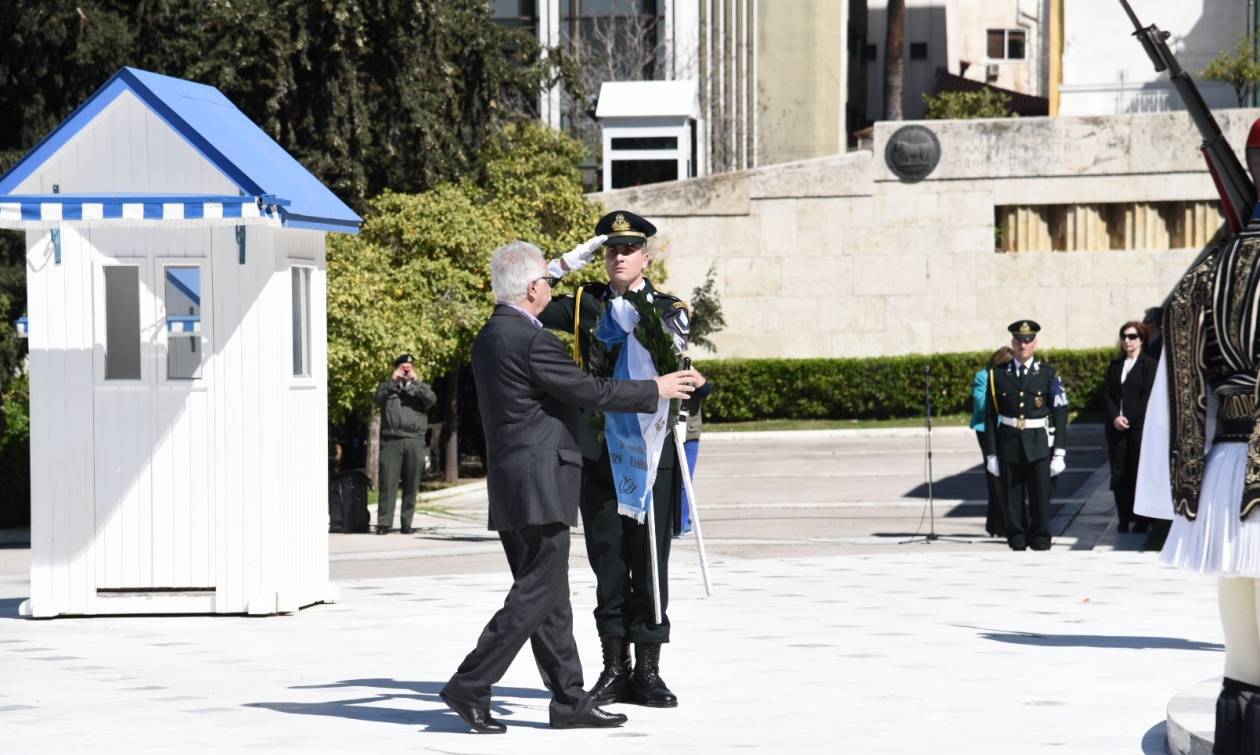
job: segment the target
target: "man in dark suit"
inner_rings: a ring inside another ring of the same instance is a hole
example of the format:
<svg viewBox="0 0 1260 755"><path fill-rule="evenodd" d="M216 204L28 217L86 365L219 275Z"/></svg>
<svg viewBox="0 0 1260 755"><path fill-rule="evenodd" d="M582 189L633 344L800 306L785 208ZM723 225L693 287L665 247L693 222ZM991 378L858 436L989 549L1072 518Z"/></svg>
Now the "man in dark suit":
<svg viewBox="0 0 1260 755"><path fill-rule="evenodd" d="M1067 415L1067 396L1053 367L1035 358L1040 326L1032 320L1020 320L1010 325L1014 357L1005 367L990 369L985 421L986 466L989 473L999 477L1007 495L1006 537L1012 550L1048 550L1051 546L1049 506L1051 491L1051 478L1065 470ZM1027 511L1024 506L1025 494L1028 500Z"/></svg>
<svg viewBox="0 0 1260 755"><path fill-rule="evenodd" d="M700 377L693 371L682 371L651 380L617 381L590 377L574 364L558 338L540 326L537 316L551 299L551 282L542 253L533 245L517 241L496 251L491 262L492 284L497 306L473 344L472 365L487 447L489 529L498 531L514 580L503 606L485 627L476 645L441 692L442 699L477 733L502 733L506 728L489 715L491 687L504 674L527 639L538 666L552 695L549 724L555 728L620 726L627 717L598 709L584 690L581 666L572 632L572 613L567 576L571 526L576 525L582 463L577 437L578 407L619 412L654 412L662 399L687 398Z"/></svg>

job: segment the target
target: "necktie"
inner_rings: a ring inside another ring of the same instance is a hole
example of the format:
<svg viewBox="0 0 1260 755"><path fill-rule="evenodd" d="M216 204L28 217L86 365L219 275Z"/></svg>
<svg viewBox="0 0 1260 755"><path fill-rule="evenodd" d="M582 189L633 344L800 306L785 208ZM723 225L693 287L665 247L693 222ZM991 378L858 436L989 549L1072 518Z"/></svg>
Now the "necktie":
<svg viewBox="0 0 1260 755"><path fill-rule="evenodd" d="M1026 367L1021 364L1017 366L1017 377L1021 379L1025 376Z"/></svg>

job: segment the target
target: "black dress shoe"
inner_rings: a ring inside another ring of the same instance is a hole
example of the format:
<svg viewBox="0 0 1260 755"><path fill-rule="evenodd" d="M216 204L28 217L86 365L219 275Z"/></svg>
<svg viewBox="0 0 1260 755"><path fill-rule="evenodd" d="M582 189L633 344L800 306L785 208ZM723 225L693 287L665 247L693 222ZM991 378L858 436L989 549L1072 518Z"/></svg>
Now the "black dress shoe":
<svg viewBox="0 0 1260 755"><path fill-rule="evenodd" d="M385 535L390 532L390 528L386 527L377 527L375 531L375 535Z"/></svg>
<svg viewBox="0 0 1260 755"><path fill-rule="evenodd" d="M610 713L598 707L592 706L589 710L581 714L570 716L559 716L553 713L550 717L550 726L557 729L578 728L605 728L618 727L626 723L628 719L626 715Z"/></svg>
<svg viewBox="0 0 1260 755"><path fill-rule="evenodd" d="M400 528L400 533L403 535L410 535L414 533L414 529L409 526Z"/></svg>
<svg viewBox="0 0 1260 755"><path fill-rule="evenodd" d="M1128 533L1130 529L1129 521L1120 521L1117 526L1117 531L1120 533Z"/></svg>
<svg viewBox="0 0 1260 755"><path fill-rule="evenodd" d="M475 732L485 734L500 734L506 732L506 726L491 717L487 709L478 708L455 701L442 692L439 696L451 710L458 714L463 721Z"/></svg>

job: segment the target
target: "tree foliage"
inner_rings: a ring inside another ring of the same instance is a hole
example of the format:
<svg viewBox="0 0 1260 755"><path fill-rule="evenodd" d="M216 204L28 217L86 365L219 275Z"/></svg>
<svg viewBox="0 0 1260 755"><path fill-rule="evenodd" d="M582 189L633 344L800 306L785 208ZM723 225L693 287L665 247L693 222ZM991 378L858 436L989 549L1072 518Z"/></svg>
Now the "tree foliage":
<svg viewBox="0 0 1260 755"><path fill-rule="evenodd" d="M1207 64L1201 74L1204 79L1227 83L1234 89L1239 107L1245 106L1260 81L1260 61L1257 61L1256 46L1256 38L1251 35L1241 35L1232 50L1223 50Z"/></svg>
<svg viewBox="0 0 1260 755"><path fill-rule="evenodd" d="M485 181L482 185L469 180L445 183L418 194L387 192L371 202L360 236L330 238L328 257L329 283L329 409L333 420L369 412L372 388L388 372L391 358L405 351L415 354L418 373L431 380L468 359L473 338L492 308L488 263L492 250L518 237L536 244L551 258L589 236L601 210L583 197L577 167L584 148L572 139L533 123L510 125L486 147Z"/></svg>
<svg viewBox="0 0 1260 755"><path fill-rule="evenodd" d="M703 284L694 288L690 304L690 328L689 343L715 352L715 346L709 337L723 330L726 325L721 306L716 290L716 262L710 266Z"/></svg>
<svg viewBox="0 0 1260 755"><path fill-rule="evenodd" d="M924 119L964 119L1018 117L1011 110L1011 95L988 87L973 91L943 92L935 96L925 94L921 97L927 106Z"/></svg>
<svg viewBox="0 0 1260 755"><path fill-rule="evenodd" d="M125 64L216 86L255 122L357 210L383 189L414 193L446 181L476 176L484 163L480 153L496 127L521 109L531 107L542 87L563 77L555 56L543 56L531 34L495 25L486 0L272 0L206 0L194 4L177 0L48 0L20 4L0 16L0 37L10 41L0 49L0 169L9 166Z"/></svg>

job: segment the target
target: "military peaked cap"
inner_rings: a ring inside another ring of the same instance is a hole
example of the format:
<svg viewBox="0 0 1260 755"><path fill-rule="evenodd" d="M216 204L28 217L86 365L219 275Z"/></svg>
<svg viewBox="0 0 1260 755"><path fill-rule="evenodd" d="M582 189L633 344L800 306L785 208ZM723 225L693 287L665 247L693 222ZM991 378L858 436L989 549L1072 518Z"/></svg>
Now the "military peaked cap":
<svg viewBox="0 0 1260 755"><path fill-rule="evenodd" d="M399 367L406 363L410 363L414 364L414 359L412 355L408 353L404 353L396 358L394 362L394 367Z"/></svg>
<svg viewBox="0 0 1260 755"><path fill-rule="evenodd" d="M1030 340L1036 336L1042 327L1036 322L1031 320L1018 320L1008 326L1008 330L1014 337Z"/></svg>
<svg viewBox="0 0 1260 755"><path fill-rule="evenodd" d="M645 219L631 212L623 210L615 210L602 217L595 226L595 235L608 235L605 245L613 245L630 243L636 241L644 241L655 234L657 229L654 225Z"/></svg>

